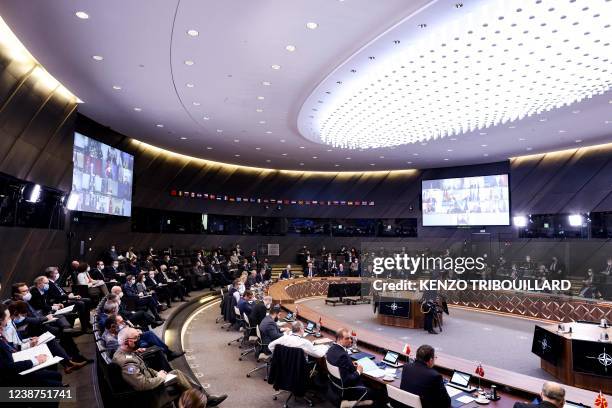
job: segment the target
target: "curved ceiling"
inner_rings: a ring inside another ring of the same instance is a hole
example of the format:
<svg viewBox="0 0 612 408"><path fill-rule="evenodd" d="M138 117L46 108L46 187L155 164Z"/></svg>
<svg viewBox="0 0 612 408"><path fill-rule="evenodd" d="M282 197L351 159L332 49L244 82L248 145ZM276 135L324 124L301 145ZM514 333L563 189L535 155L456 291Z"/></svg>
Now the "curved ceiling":
<svg viewBox="0 0 612 408"><path fill-rule="evenodd" d="M347 149L325 145L304 130L301 117L298 130L299 109L313 109L310 105L329 80L347 82L355 75L351 63L367 64L371 57L381 57L391 45L381 39L411 43L414 29L435 29L437 24L462 24L471 2L442 1L298 0L288 2L279 0L202 2L197 0L109 0L102 2L93 0L21 1L13 0L0 2L0 14L22 42L46 69L85 102L78 109L87 116L120 132L153 145L196 157L248 166L303 170L373 170L429 167L468 164L506 159L511 156L607 142L612 140L612 98L610 92L519 120L418 143L369 149ZM612 2L597 0L599 7L612 7ZM595 38L605 31L591 27ZM79 10L88 14L86 19L75 16ZM316 23L316 29L308 28L307 23ZM426 13L438 9L445 13Z"/></svg>

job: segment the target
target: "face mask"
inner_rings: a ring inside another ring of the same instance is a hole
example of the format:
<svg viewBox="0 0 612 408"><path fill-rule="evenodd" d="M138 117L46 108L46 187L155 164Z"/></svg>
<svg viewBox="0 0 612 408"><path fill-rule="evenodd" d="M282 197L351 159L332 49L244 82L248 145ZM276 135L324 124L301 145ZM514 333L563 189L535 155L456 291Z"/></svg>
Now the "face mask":
<svg viewBox="0 0 612 408"><path fill-rule="evenodd" d="M269 309L271 308L271 304L265 304L266 309L270 310Z"/></svg>
<svg viewBox="0 0 612 408"><path fill-rule="evenodd" d="M14 322L18 324L24 321L25 320L25 316L21 317L18 317L14 319Z"/></svg>
<svg viewBox="0 0 612 408"><path fill-rule="evenodd" d="M44 292L45 290L45 292L49 290L49 285L47 282L45 285L44 283L43 290Z"/></svg>
<svg viewBox="0 0 612 408"><path fill-rule="evenodd" d="M28 293L22 296L22 299L27 302L29 302L30 301L32 296L30 292L28 292Z"/></svg>

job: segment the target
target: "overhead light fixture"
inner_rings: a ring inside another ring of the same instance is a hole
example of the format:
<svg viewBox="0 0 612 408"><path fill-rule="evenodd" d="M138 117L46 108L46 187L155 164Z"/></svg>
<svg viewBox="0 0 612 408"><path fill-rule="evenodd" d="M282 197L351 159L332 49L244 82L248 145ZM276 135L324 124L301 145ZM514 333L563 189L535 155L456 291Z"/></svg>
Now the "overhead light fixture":
<svg viewBox="0 0 612 408"><path fill-rule="evenodd" d="M206 149L208 150L212 150L214 149L210 146L207 146Z"/></svg>
<svg viewBox="0 0 612 408"><path fill-rule="evenodd" d="M286 153L282 153L282 156L286 156L289 154Z"/></svg>
<svg viewBox="0 0 612 408"><path fill-rule="evenodd" d="M575 143L581 143L582 141L582 139L579 139L575 140Z"/></svg>
<svg viewBox="0 0 612 408"><path fill-rule="evenodd" d="M275 70L279 70L281 67L281 66L277 64L273 64L272 66L271 64L271 68Z"/></svg>
<svg viewBox="0 0 612 408"><path fill-rule="evenodd" d="M187 29L187 34L192 37L196 37L200 34L199 33L197 30L193 29L189 29L188 31Z"/></svg>
<svg viewBox="0 0 612 408"><path fill-rule="evenodd" d="M221 133L224 131L221 129L217 129L216 131L217 133Z"/></svg>
<svg viewBox="0 0 612 408"><path fill-rule="evenodd" d="M205 116L204 115L203 120L207 121L211 119L209 118L211 117Z"/></svg>
<svg viewBox="0 0 612 408"><path fill-rule="evenodd" d="M199 106L202 104L199 102L195 102L195 100L192 104L195 106Z"/></svg>
<svg viewBox="0 0 612 408"><path fill-rule="evenodd" d="M237 157L240 157L240 154L236 154L233 156Z"/></svg>
<svg viewBox="0 0 612 408"><path fill-rule="evenodd" d="M104 59L103 56L97 55L93 55L92 58L93 59L96 61L102 61Z"/></svg>
<svg viewBox="0 0 612 408"><path fill-rule="evenodd" d="M318 156L312 156L312 159L318 159Z"/></svg>
<svg viewBox="0 0 612 408"><path fill-rule="evenodd" d="M261 150L261 147L255 147L255 150Z"/></svg>
<svg viewBox="0 0 612 408"><path fill-rule="evenodd" d="M286 50L290 52L294 52L296 49L297 48L293 45L287 45L285 48Z"/></svg>
<svg viewBox="0 0 612 408"><path fill-rule="evenodd" d="M68 197L66 201L66 208L71 211L74 211L77 207L79 199L79 197L78 193L72 192L71 192Z"/></svg>
<svg viewBox="0 0 612 408"><path fill-rule="evenodd" d="M263 96L257 96L257 99L259 100L263 100L266 98Z"/></svg>
<svg viewBox="0 0 612 408"><path fill-rule="evenodd" d="M192 66L196 63L194 61L190 60L186 60L185 59L184 64L188 66Z"/></svg>
<svg viewBox="0 0 612 408"><path fill-rule="evenodd" d="M265 120L261 120L260 119L259 124L266 124L266 121Z"/></svg>
<svg viewBox="0 0 612 408"><path fill-rule="evenodd" d="M261 113L263 112L263 109L262 108L258 108L257 107L256 112Z"/></svg>
<svg viewBox="0 0 612 408"><path fill-rule="evenodd" d="M32 188L30 192L29 197L25 200L32 203L35 203L39 201L41 194L41 187L39 184L35 184Z"/></svg>
<svg viewBox="0 0 612 408"><path fill-rule="evenodd" d="M306 27L312 30L316 29L317 27L318 29L318 24L315 22L308 22L306 25Z"/></svg>
<svg viewBox="0 0 612 408"><path fill-rule="evenodd" d="M481 144L481 147L486 147L489 145L485 144Z"/></svg>
<svg viewBox="0 0 612 408"><path fill-rule="evenodd" d="M272 134L272 131L267 131L264 133L268 134Z"/></svg>
<svg viewBox="0 0 612 408"><path fill-rule="evenodd" d="M514 226L519 228L523 228L527 226L528 220L526 216L514 216L513 219L513 224Z"/></svg>
<svg viewBox="0 0 612 408"><path fill-rule="evenodd" d="M280 139L281 144L282 143L285 143L287 141L284 139Z"/></svg>
<svg viewBox="0 0 612 408"><path fill-rule="evenodd" d="M138 107L134 107L133 110L138 112L142 111L142 108Z"/></svg>
<svg viewBox="0 0 612 408"><path fill-rule="evenodd" d="M566 130L559 130L558 133L566 133Z"/></svg>
<svg viewBox="0 0 612 408"><path fill-rule="evenodd" d="M584 220L582 215L580 214L572 214L568 216L568 219L569 225L575 227L582 226Z"/></svg>
<svg viewBox="0 0 612 408"><path fill-rule="evenodd" d="M267 81L263 81L262 84L264 86L271 86L271 82Z"/></svg>
<svg viewBox="0 0 612 408"><path fill-rule="evenodd" d="M180 140L187 140L187 137L182 136L181 138L180 136Z"/></svg>
<svg viewBox="0 0 612 408"><path fill-rule="evenodd" d="M351 57L334 72L356 68L356 74L341 78L332 75L317 86L303 105L298 118L300 133L311 140L343 148L376 148L415 143L479 131L505 124L512 130L521 119L543 114L608 92L612 87L609 60L612 48L606 38L612 38L612 9L607 2L588 2L588 13L583 10L585 3L576 1L555 2L554 10L548 2L538 1L522 3L520 10L514 2L497 2L493 8L487 0L470 1L470 17L457 22L457 9L439 1L426 12L436 15L436 24L432 23L428 30L414 30L415 23L408 19L381 38L381 42L396 38L399 33L411 33L410 40L376 53L376 60L365 60L380 43L376 42ZM322 94L332 88L335 92L325 96L325 105L318 104Z"/></svg>
<svg viewBox="0 0 612 408"><path fill-rule="evenodd" d="M304 163L302 162L299 163L300 166L304 166Z"/></svg>
<svg viewBox="0 0 612 408"><path fill-rule="evenodd" d="M266 159L266 162L269 163L272 161L270 159Z"/></svg>
<svg viewBox="0 0 612 408"><path fill-rule="evenodd" d="M89 19L89 14L84 11L77 11L76 13L75 11L75 16L79 18L80 19Z"/></svg>
<svg viewBox="0 0 612 408"><path fill-rule="evenodd" d="M188 83L187 82L186 87L190 88L194 88L196 86L192 83Z"/></svg>
<svg viewBox="0 0 612 408"><path fill-rule="evenodd" d="M305 147L303 146L299 146L299 149L305 149Z"/></svg>
<svg viewBox="0 0 612 408"><path fill-rule="evenodd" d="M122 88L122 87L118 85L114 85L111 87L115 90L121 90Z"/></svg>
<svg viewBox="0 0 612 408"><path fill-rule="evenodd" d="M156 127L161 128L165 127L164 126L163 124L156 124Z"/></svg>

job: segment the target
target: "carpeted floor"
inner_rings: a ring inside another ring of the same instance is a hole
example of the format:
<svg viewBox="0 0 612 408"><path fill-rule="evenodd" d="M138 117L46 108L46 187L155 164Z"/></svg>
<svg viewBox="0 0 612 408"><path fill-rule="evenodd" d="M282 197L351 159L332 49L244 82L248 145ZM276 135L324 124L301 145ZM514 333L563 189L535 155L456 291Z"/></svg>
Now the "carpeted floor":
<svg viewBox="0 0 612 408"><path fill-rule="evenodd" d="M281 408L288 394L283 393L276 402L272 397L275 392L270 384L264 381L265 369L255 373L248 379L245 374L256 365L253 354L246 356L243 361L237 361L241 351L236 343L228 347L227 342L239 337L239 333L234 331L228 332L219 328L220 324L214 323L219 311L219 307L217 303L211 308L199 311L190 321L184 336L184 348L187 353L187 359L194 372L202 384L210 384L210 393L228 393L228 399L220 406L227 407L236 407ZM308 407L302 400L295 401L293 397L289 404L292 407ZM328 402L317 402L315 406L325 408L333 407Z"/></svg>
<svg viewBox="0 0 612 408"><path fill-rule="evenodd" d="M535 321L526 319L509 317L455 308L451 308L449 316L444 315L443 332L437 335L429 334L423 330L417 330L378 325L372 310L372 305L336 306L326 306L323 299L312 299L299 302L328 315L346 321L349 327L358 331L362 328L407 342L414 351L420 344L430 344L438 350L448 354L469 360L480 361L484 366L489 365L517 372L534 377L550 380L555 379L540 368L540 360L531 350Z"/></svg>

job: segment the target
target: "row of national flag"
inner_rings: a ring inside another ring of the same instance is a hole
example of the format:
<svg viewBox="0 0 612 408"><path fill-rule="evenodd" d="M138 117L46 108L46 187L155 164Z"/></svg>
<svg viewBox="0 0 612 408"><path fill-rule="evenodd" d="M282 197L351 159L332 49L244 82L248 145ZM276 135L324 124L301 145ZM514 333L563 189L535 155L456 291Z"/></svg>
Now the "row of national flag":
<svg viewBox="0 0 612 408"><path fill-rule="evenodd" d="M277 204L288 205L297 205L342 206L375 206L375 201L355 200L305 200L264 198L242 197L232 196L221 194L216 194L188 191L172 189L170 192L170 196L174 197L198 199L218 201L223 201L235 203Z"/></svg>

